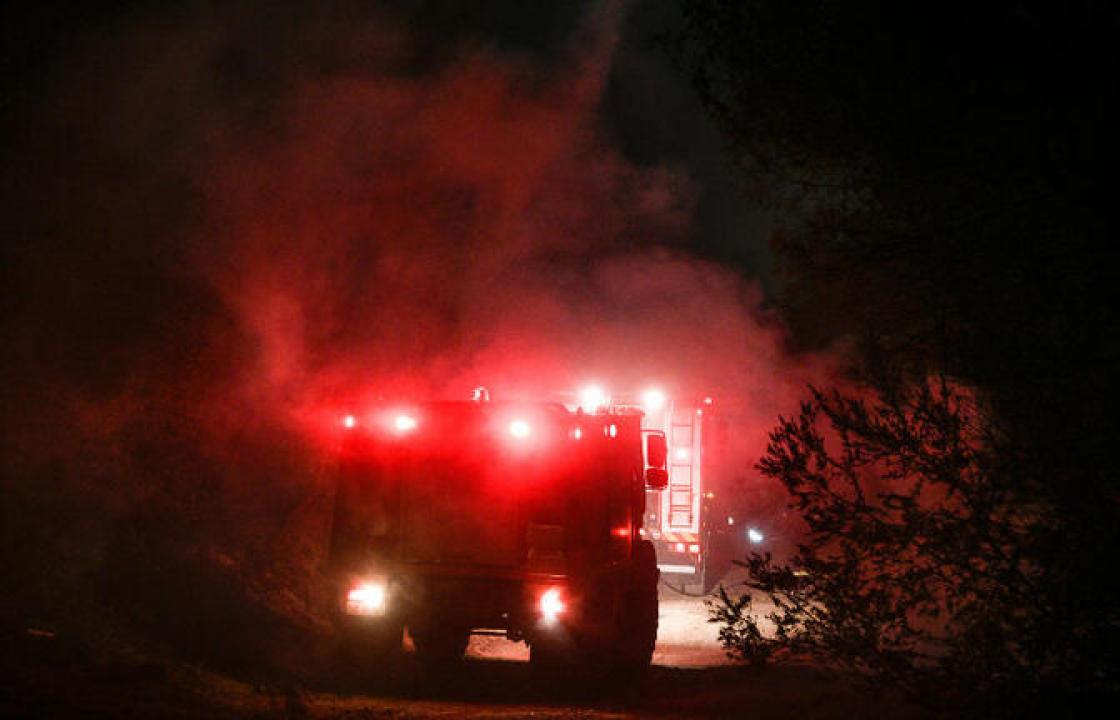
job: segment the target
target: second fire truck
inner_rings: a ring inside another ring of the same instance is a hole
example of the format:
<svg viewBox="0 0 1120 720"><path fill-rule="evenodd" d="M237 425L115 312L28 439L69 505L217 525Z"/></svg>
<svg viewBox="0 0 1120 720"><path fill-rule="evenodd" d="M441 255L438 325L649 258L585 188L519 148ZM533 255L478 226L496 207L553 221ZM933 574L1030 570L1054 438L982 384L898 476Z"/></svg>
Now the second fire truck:
<svg viewBox="0 0 1120 720"><path fill-rule="evenodd" d="M662 579L670 587L689 592L703 593L709 590L730 566L730 559L741 549L733 541L741 534L733 516L726 511L720 492L728 486L728 428L713 397L709 395L673 397L654 387L635 395L611 395L600 387L590 386L579 392L577 404L587 407L640 409L643 429L663 434L668 442L667 458L668 482L666 487L647 490L646 508L640 532L654 546Z"/></svg>

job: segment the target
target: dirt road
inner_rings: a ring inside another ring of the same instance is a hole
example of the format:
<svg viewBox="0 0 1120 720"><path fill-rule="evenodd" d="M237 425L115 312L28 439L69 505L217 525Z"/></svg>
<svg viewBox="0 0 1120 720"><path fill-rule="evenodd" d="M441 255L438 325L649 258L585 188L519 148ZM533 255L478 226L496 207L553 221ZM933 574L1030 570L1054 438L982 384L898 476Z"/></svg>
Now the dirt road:
<svg viewBox="0 0 1120 720"><path fill-rule="evenodd" d="M718 625L708 622L708 612L703 599L683 596L663 588L659 605L659 620L658 641L653 660L655 666L682 668L698 668L727 666L732 663L718 643ZM514 643L500 638L472 637L468 650L468 657L476 658L515 661L527 661L529 654L527 646L522 643Z"/></svg>
<svg viewBox="0 0 1120 720"><path fill-rule="evenodd" d="M732 664L718 645L718 626L708 622L704 600L665 593L661 605L659 638L652 669L638 681L624 684L607 679L592 685L574 683L563 677L543 677L529 668L527 646L495 638L475 637L470 644L466 661L450 675L429 678L407 666L392 679L324 674L318 680L244 676L236 677L191 666L136 661L105 666L88 662L51 639L25 636L9 646L5 659L6 684L0 690L0 715L7 717L173 717L186 718L358 720L364 718L537 718L554 719L748 717L754 720L795 718L799 720L848 720L852 717L918 718L922 716L888 699L856 690L841 678L809 666L774 667L759 675Z"/></svg>

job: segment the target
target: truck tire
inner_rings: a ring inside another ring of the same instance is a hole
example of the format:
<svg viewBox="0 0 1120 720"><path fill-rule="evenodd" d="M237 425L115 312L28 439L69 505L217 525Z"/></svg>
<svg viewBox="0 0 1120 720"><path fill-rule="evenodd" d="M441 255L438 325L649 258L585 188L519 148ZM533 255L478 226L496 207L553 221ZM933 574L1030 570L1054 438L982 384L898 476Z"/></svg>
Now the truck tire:
<svg viewBox="0 0 1120 720"><path fill-rule="evenodd" d="M402 651L403 626L396 622L370 622L366 618L341 618L336 625L339 659L346 670L355 673L363 679L388 679L388 672L396 671Z"/></svg>
<svg viewBox="0 0 1120 720"><path fill-rule="evenodd" d="M576 649L570 639L563 636L539 636L530 643L530 664L535 668L543 670L556 670L575 664L577 660Z"/></svg>
<svg viewBox="0 0 1120 720"><path fill-rule="evenodd" d="M409 631L416 649L417 658L422 665L430 669L439 669L452 667L461 661L469 642L470 634L469 628L421 626L415 629L410 626Z"/></svg>
<svg viewBox="0 0 1120 720"><path fill-rule="evenodd" d="M639 672L650 664L655 649L658 626L658 599L657 588L659 576L653 544L644 540L639 542L635 549L634 565L626 586L622 590L619 604L618 633L618 644L616 650L616 668L626 673Z"/></svg>

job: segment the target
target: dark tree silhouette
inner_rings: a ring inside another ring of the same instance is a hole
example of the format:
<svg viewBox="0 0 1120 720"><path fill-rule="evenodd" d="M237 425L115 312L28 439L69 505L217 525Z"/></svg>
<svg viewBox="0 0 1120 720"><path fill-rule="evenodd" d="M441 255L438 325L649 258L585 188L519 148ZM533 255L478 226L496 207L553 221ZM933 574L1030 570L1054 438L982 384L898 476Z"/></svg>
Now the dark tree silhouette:
<svg viewBox="0 0 1120 720"><path fill-rule="evenodd" d="M1118 540L1118 498L1112 448L1118 330L1108 293L1117 283L1118 246L1110 198L1117 151L1118 16L1112 7L1093 3L1056 7L805 2L692 0L674 46L678 59L723 130L756 193L772 209L779 304L801 347L820 348L841 342L853 349L856 378L882 392L882 408L871 409L822 393L797 421L780 423L763 469L795 490L804 489L788 453L815 453L816 461L841 467L856 460L815 445L816 419L835 432L887 422L896 406L919 403L930 375L952 377L983 410L978 416L998 441L970 460L944 450L945 462L985 461L973 474L982 496L998 498L1008 516L1021 518L1040 531L1008 536L1006 551L1030 560L1036 591L1014 601L972 604L959 651L1016 644L1010 668L968 660L980 688L1019 687L1024 697L1048 687L1058 693L1118 687L1109 641L1115 640L1118 588L1115 573L1101 572ZM862 666L877 656L884 676L892 643L857 647L869 633L889 633L908 653L937 637L921 623L910 632L887 621L884 608L920 612L925 601L919 584L906 594L873 601L856 591L887 592L903 568L949 571L954 565L942 547L901 531L876 538L898 565L889 575L864 577L868 524L843 517L826 499L846 477L823 475L822 496L793 496L810 523L831 517L833 540L847 540L863 554L817 567L801 594L829 610L827 630L852 642L816 643ZM991 518L973 513L928 531L945 540L985 537ZM866 436L889 466L904 464L906 448L898 437ZM779 570L753 559L756 582L774 582ZM935 679L943 669L936 660L906 665ZM950 493L936 509L953 517L960 499ZM1067 658L1049 644L1064 626ZM732 602L723 609L729 620L743 609ZM774 647L761 641L750 646L764 654ZM861 473L879 473L883 467L859 465ZM896 679L914 688L917 676Z"/></svg>

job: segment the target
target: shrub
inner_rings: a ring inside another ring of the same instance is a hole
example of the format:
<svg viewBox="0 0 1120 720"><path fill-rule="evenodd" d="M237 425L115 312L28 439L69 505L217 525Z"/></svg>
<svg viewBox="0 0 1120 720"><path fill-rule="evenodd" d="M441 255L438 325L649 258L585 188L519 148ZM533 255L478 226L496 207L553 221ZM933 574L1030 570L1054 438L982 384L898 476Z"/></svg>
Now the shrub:
<svg viewBox="0 0 1120 720"><path fill-rule="evenodd" d="M925 704L961 711L1017 713L1075 696L1116 691L1117 672L1107 638L1115 636L1115 614L1107 598L1077 601L1063 554L1083 545L1093 531L1062 515L1048 479L1032 467L1030 450L1010 442L971 394L940 379L897 392L878 392L872 398L815 390L796 418L781 418L758 469L784 485L805 525L805 538L790 563L776 564L770 555L753 554L741 564L749 571L743 594L723 590L712 606L712 622L722 622L721 640L731 656L756 663L781 655L808 656L849 670L877 686L895 688ZM765 618L774 624L773 634L763 635L760 617L751 611L751 593L767 596L775 607Z"/></svg>

